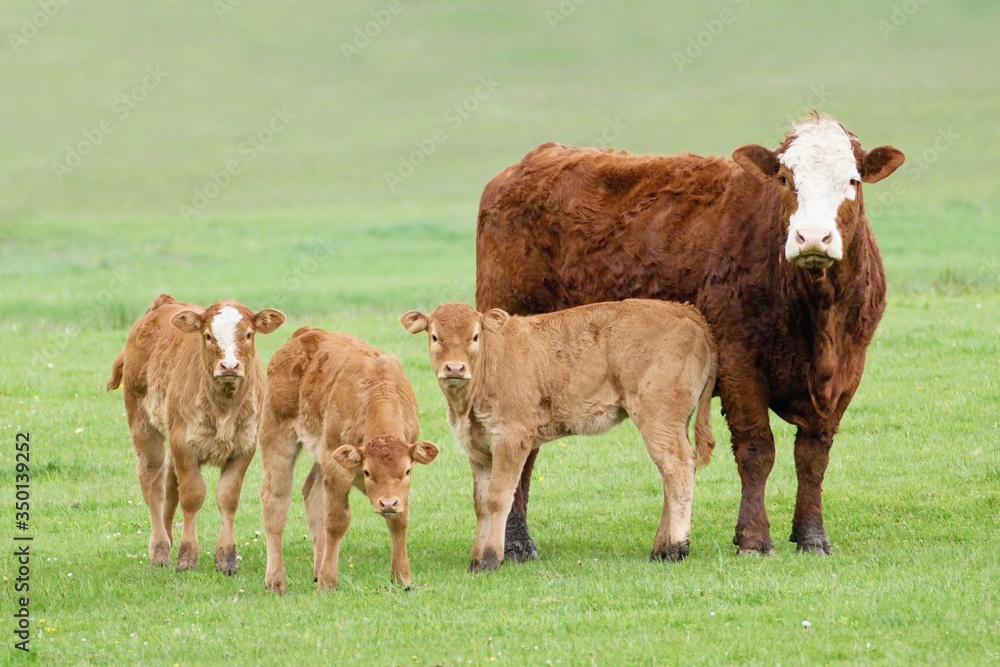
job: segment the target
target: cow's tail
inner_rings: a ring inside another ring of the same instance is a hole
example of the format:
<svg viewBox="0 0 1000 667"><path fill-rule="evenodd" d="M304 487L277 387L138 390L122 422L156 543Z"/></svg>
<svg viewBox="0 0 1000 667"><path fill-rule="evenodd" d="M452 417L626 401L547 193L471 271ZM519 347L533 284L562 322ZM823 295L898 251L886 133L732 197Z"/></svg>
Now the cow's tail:
<svg viewBox="0 0 1000 667"><path fill-rule="evenodd" d="M718 360L715 345L710 343L710 365L709 374L699 400L695 425L696 467L701 469L709 464L715 445L715 441L711 426L711 401L716 384L718 369Z"/></svg>
<svg viewBox="0 0 1000 667"><path fill-rule="evenodd" d="M106 391L111 391L120 388L122 382L125 352L124 348L117 357L113 365L111 377L106 386Z"/></svg>

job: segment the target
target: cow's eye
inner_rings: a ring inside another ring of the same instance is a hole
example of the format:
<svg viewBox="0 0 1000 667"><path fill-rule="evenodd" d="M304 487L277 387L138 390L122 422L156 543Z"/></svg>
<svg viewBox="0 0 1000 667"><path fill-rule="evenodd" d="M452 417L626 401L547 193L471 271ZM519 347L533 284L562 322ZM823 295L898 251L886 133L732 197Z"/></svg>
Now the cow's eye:
<svg viewBox="0 0 1000 667"><path fill-rule="evenodd" d="M367 478L371 476L370 475L369 471L365 470L364 472L364 476Z"/></svg>
<svg viewBox="0 0 1000 667"><path fill-rule="evenodd" d="M252 332L248 332L246 336L246 339L249 340L252 338Z"/></svg>
<svg viewBox="0 0 1000 667"><path fill-rule="evenodd" d="M213 340L211 334L206 332L205 335L205 340L209 342L210 342Z"/></svg>
<svg viewBox="0 0 1000 667"><path fill-rule="evenodd" d="M853 177L850 181L850 185L852 186L856 186L860 185L860 181L857 179L853 179Z"/></svg>
<svg viewBox="0 0 1000 667"><path fill-rule="evenodd" d="M473 343L478 342L479 338L479 334L478 333L474 335L472 339Z"/></svg>
<svg viewBox="0 0 1000 667"><path fill-rule="evenodd" d="M779 177L778 175L778 180L779 184L783 186L787 185L787 179L784 175L780 175Z"/></svg>
<svg viewBox="0 0 1000 667"><path fill-rule="evenodd" d="M438 342L438 340L437 336L432 334L431 338L432 340L432 342Z"/></svg>
<svg viewBox="0 0 1000 667"><path fill-rule="evenodd" d="M407 469L406 473L405 474L407 477L410 476L411 472L412 469Z"/></svg>

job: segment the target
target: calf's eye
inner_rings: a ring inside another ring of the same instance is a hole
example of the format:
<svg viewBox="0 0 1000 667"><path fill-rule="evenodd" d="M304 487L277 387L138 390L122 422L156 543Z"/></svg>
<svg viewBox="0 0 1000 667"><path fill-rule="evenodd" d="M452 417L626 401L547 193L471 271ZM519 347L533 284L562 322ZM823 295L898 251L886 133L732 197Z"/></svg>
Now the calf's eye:
<svg viewBox="0 0 1000 667"><path fill-rule="evenodd" d="M246 339L249 340L252 338L252 332L248 332L246 336Z"/></svg>
<svg viewBox="0 0 1000 667"><path fill-rule="evenodd" d="M432 340L432 342L438 342L438 340L437 336L432 334L431 338Z"/></svg>
<svg viewBox="0 0 1000 667"><path fill-rule="evenodd" d="M478 332L477 334L474 335L472 339L473 342L478 342L479 336Z"/></svg>
<svg viewBox="0 0 1000 667"><path fill-rule="evenodd" d="M782 175L778 177L778 181L782 186L787 185L787 178Z"/></svg>
<svg viewBox="0 0 1000 667"><path fill-rule="evenodd" d="M364 471L364 475L366 478L370 477L370 474L368 470Z"/></svg>
<svg viewBox="0 0 1000 667"><path fill-rule="evenodd" d="M860 181L857 179L851 179L850 181L850 185L852 186L856 186L860 185Z"/></svg>

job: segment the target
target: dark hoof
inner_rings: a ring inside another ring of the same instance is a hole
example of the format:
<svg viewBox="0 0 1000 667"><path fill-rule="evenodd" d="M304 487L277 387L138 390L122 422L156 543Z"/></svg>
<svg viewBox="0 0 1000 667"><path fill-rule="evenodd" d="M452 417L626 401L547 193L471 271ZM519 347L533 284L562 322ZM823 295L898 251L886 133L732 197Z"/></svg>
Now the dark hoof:
<svg viewBox="0 0 1000 667"><path fill-rule="evenodd" d="M169 542L163 542L155 545L152 549L150 555L150 565L153 567L169 567L171 563L171 548Z"/></svg>
<svg viewBox="0 0 1000 667"><path fill-rule="evenodd" d="M197 564L198 552L196 547L189 543L181 543L178 553L177 571L179 572L196 569Z"/></svg>
<svg viewBox="0 0 1000 667"><path fill-rule="evenodd" d="M219 571L228 576L237 574L237 554L235 545L218 548L215 553L215 561Z"/></svg>
<svg viewBox="0 0 1000 667"><path fill-rule="evenodd" d="M500 561L497 557L496 553L491 549L487 549L480 560L473 560L470 564L469 573L495 571L500 567Z"/></svg>
<svg viewBox="0 0 1000 667"><path fill-rule="evenodd" d="M529 538L520 540L506 541L504 553L505 559L517 563L521 563L533 560L538 560L539 558L534 542Z"/></svg>
<svg viewBox="0 0 1000 667"><path fill-rule="evenodd" d="M279 595L285 595L287 590L285 581L281 580L277 580L275 581L266 581L265 586L267 592Z"/></svg>
<svg viewBox="0 0 1000 667"><path fill-rule="evenodd" d="M733 537L733 543L738 547L737 556L756 556L760 555L767 556L771 556L775 554L773 543L769 537L761 538L750 538L745 536L741 538L738 535Z"/></svg>
<svg viewBox="0 0 1000 667"><path fill-rule="evenodd" d="M689 555L689 540L683 542L668 545L665 550L659 551L654 550L650 556L650 561L662 561L675 562L680 561Z"/></svg>

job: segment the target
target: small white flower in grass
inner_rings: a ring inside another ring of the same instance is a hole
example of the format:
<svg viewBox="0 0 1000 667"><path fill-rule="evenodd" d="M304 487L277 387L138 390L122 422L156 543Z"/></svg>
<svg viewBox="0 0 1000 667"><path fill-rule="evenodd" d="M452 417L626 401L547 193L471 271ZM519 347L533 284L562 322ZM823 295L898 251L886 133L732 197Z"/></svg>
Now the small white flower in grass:
<svg viewBox="0 0 1000 667"><path fill-rule="evenodd" d="M803 628L808 628L812 626L811 622L807 620L802 620L801 624Z"/></svg>
<svg viewBox="0 0 1000 667"><path fill-rule="evenodd" d="M714 617L715 616L715 612L713 611L714 612L710 612L710 616Z"/></svg>
<svg viewBox="0 0 1000 667"><path fill-rule="evenodd" d="M82 434L84 430L81 426L79 429L78 427L75 431L76 434Z"/></svg>
<svg viewBox="0 0 1000 667"><path fill-rule="evenodd" d="M130 638L137 639L138 637L137 633L134 632L129 634Z"/></svg>
<svg viewBox="0 0 1000 667"><path fill-rule="evenodd" d="M71 577L74 575L71 573L67 573L68 578L69 577Z"/></svg>

